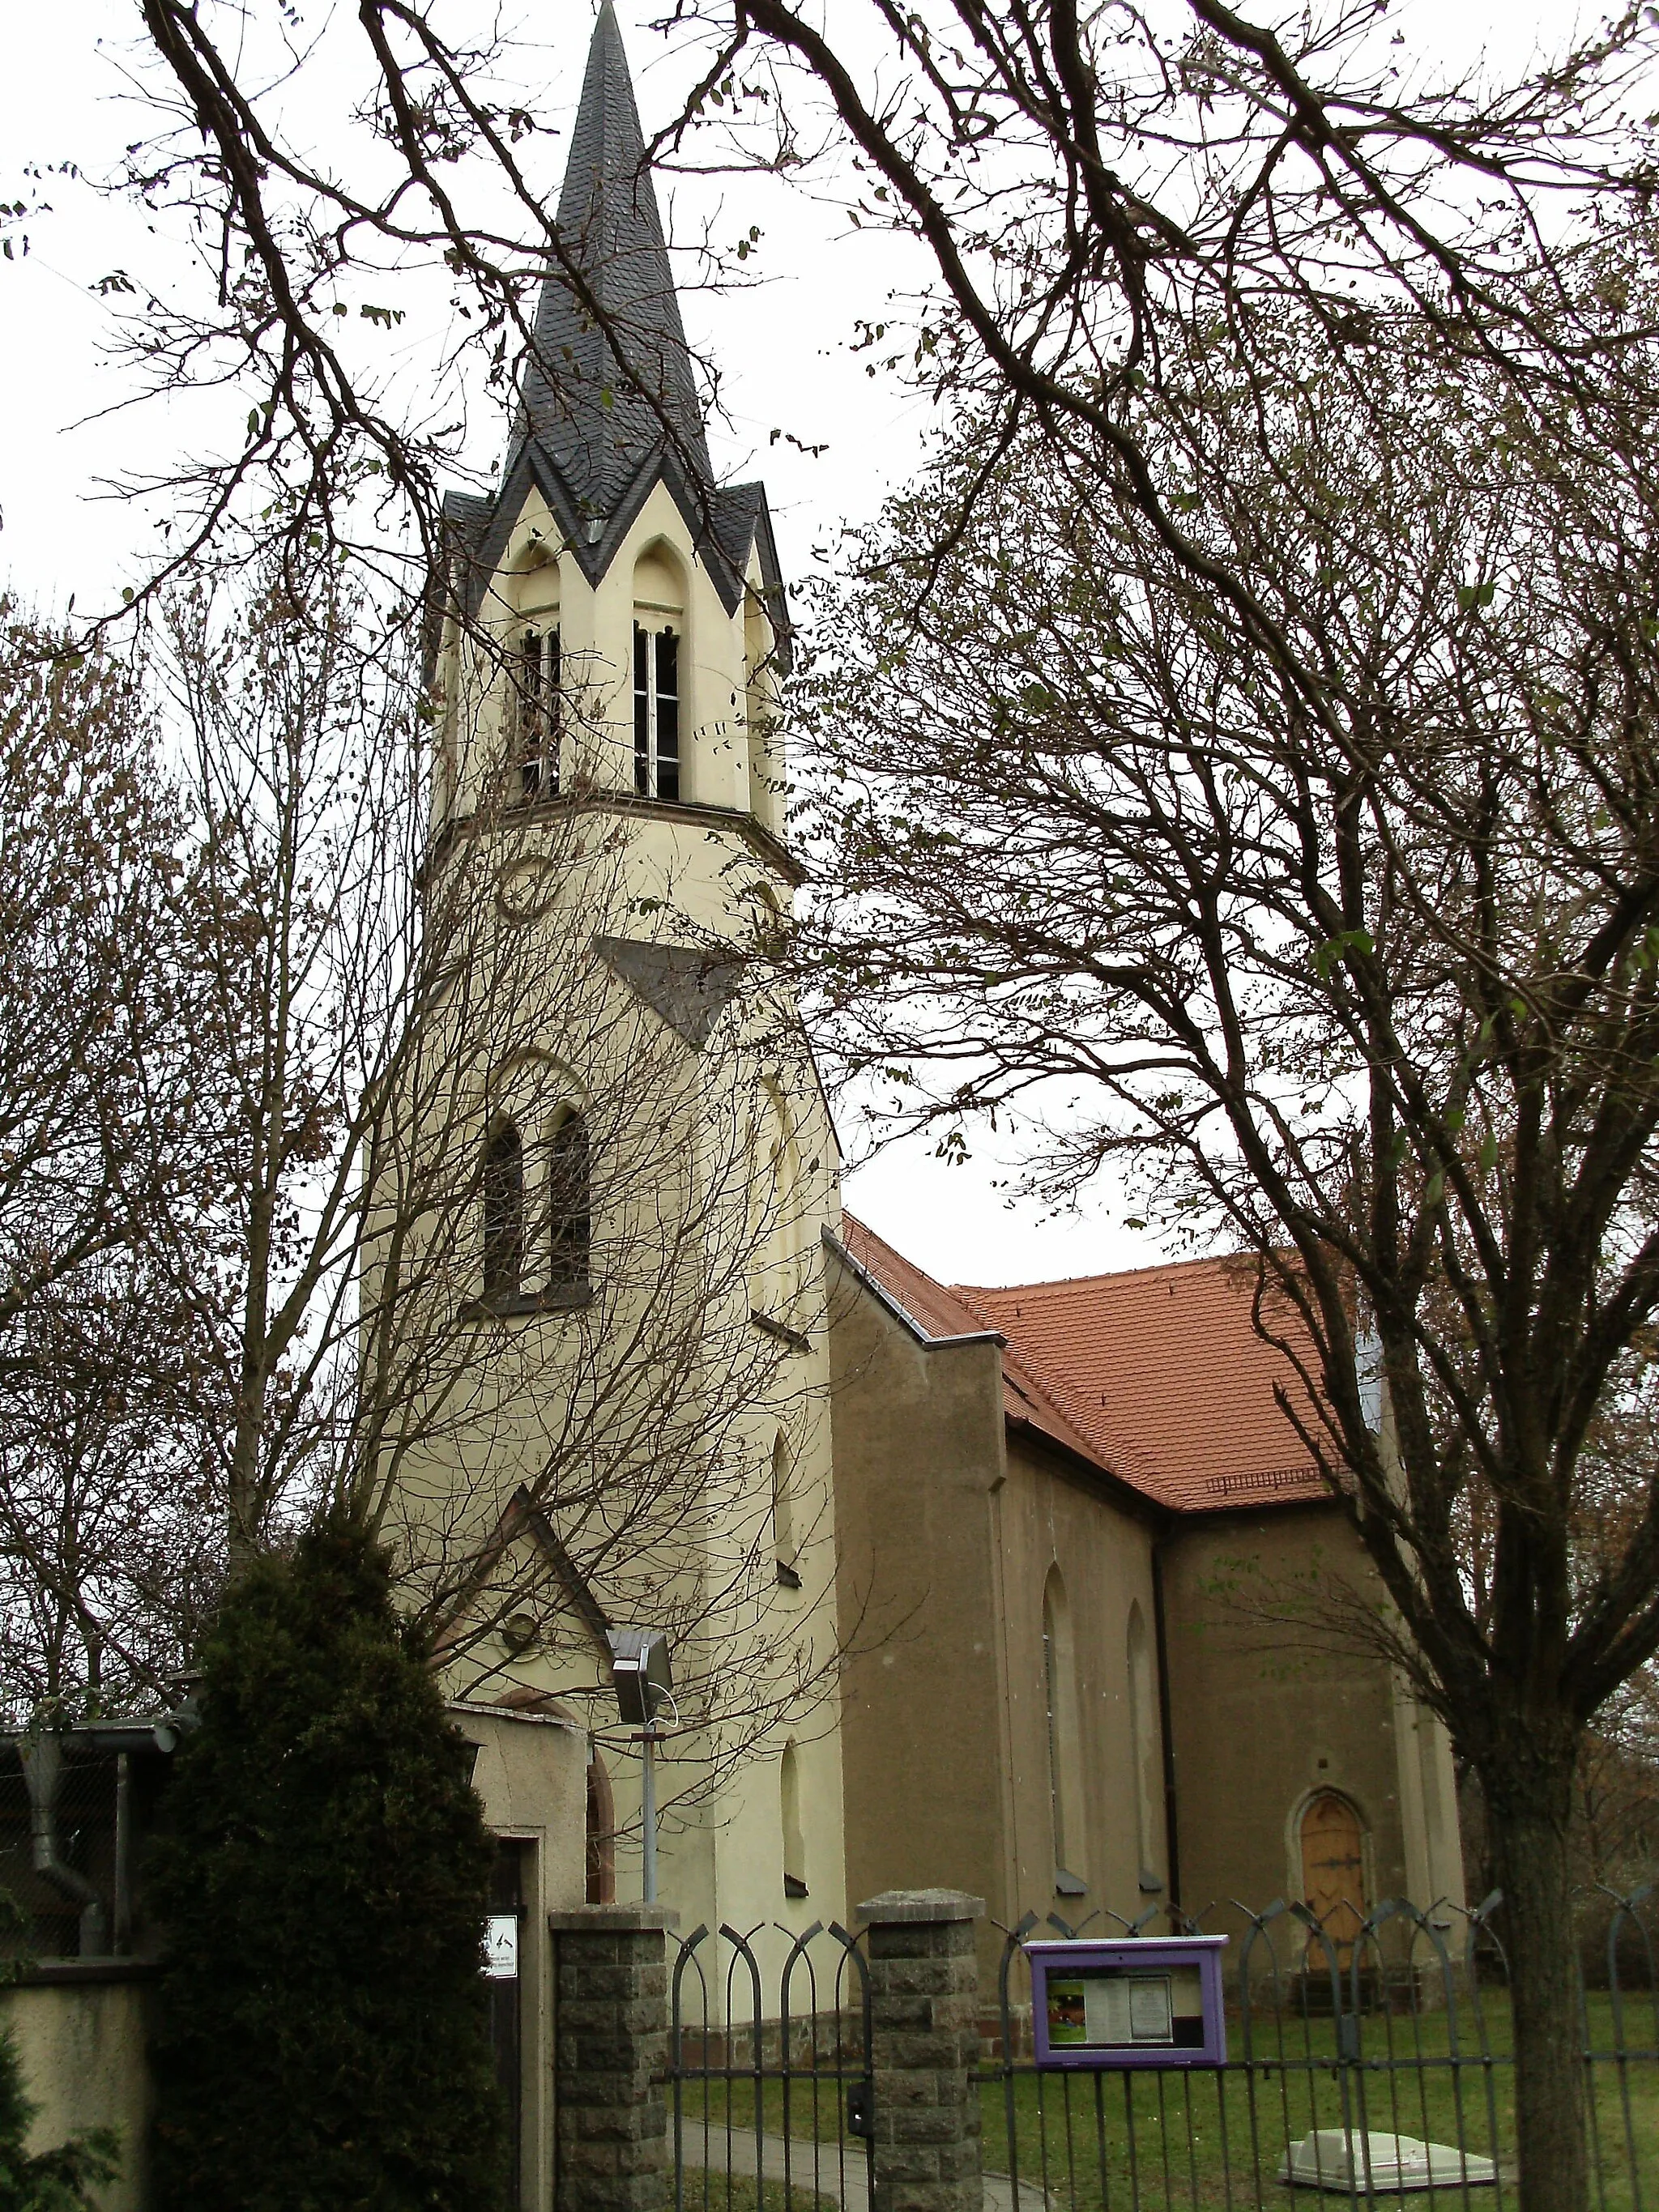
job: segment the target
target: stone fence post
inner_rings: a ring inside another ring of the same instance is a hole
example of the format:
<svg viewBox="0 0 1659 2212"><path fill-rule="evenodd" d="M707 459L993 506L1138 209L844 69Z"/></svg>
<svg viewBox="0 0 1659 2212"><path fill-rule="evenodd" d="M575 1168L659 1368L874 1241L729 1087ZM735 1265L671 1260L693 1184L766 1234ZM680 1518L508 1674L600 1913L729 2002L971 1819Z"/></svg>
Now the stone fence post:
<svg viewBox="0 0 1659 2212"><path fill-rule="evenodd" d="M974 1921L984 1914L984 1900L949 1890L886 1892L858 1907L868 1930L872 2008L875 2173L873 2212L983 2212L978 2092L976 2088L978 1989Z"/></svg>
<svg viewBox="0 0 1659 2212"><path fill-rule="evenodd" d="M665 2212L672 2197L666 2107L659 2079L667 2062L668 1990L665 1930L677 1924L678 1914L658 1905L588 1906L550 1912L548 1919L554 1948L556 2212Z"/></svg>

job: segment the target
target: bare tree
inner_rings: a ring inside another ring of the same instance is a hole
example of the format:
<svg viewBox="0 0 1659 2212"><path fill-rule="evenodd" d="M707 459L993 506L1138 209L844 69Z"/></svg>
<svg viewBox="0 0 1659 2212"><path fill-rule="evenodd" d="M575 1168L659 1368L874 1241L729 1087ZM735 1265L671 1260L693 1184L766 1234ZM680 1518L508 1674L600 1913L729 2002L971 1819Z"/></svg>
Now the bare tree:
<svg viewBox="0 0 1659 2212"><path fill-rule="evenodd" d="M817 1095L799 1024L778 981L776 915L739 869L723 925L661 910L702 1009L696 1049L625 972L641 904L634 826L582 775L564 800L526 805L499 659L483 659L476 805L434 836L428 781L434 714L407 624L384 624L330 561L194 585L161 601L144 669L118 680L123 714L167 729L175 780L133 787L165 824L151 862L167 929L139 930L106 793L6 847L19 885L50 890L34 925L56 930L64 880L45 880L67 821L82 908L51 951L108 916L100 948L77 942L58 1033L19 998L13 1046L52 1047L86 1089L72 1158L43 1146L0 1224L25 1255L57 1228L82 1185L99 1195L82 1241L14 1281L0 1356L0 1540L8 1559L6 1692L13 1705L159 1693L178 1669L225 1573L333 1497L352 1496L396 1543L408 1609L431 1631L456 1686L482 1698L556 1688L603 1714L611 1701L603 1624L647 1615L677 1638L684 1800L716 1793L744 1754L833 1688L836 1656L822 1499L799 1497L788 1569L811 1559L815 1597L783 1605L773 1468L823 1414L801 1368L822 1286L816 1231L829 1158L784 1158L783 1102ZM573 734L596 708L574 675L560 712ZM142 1035L111 998L159 1012ZM18 681L46 700L40 663L22 663ZM50 759L32 723L16 756ZM93 745L93 714L64 737Z"/></svg>
<svg viewBox="0 0 1659 2212"><path fill-rule="evenodd" d="M197 1634L216 1599L223 1573L222 1513L213 1453L222 1405L203 1402L201 1371L187 1319L166 1305L166 1286L131 1249L83 1263L64 1281L36 1297L13 1323L0 1416L0 1686L9 1721L21 1727L36 1711L94 1716L152 1705L187 1668Z"/></svg>
<svg viewBox="0 0 1659 2212"><path fill-rule="evenodd" d="M1213 314L1248 350L1251 311L1290 296L1307 301L1331 343L1379 293L1457 329L1464 358L1572 383L1586 367L1586 331L1542 321L1516 286L1538 238L1584 221L1586 207L1644 190L1644 151L1626 114L1654 35L1641 9L1513 84L1407 74L1371 0L1262 23L1211 0L1155 10L871 3L825 29L789 0L701 0L672 14L683 97L649 149L659 166L809 173L867 227L893 227L915 240L925 294L913 314L866 322L872 362L908 358L937 393L988 407L979 484L1000 468L1024 420L1107 468L1172 552L1200 571L1209 556L1160 496L1115 400L1160 367L1167 328ZM551 213L537 178L543 125L526 89L535 51L489 33L455 40L427 0L374 0L313 40L228 0L137 0L131 82L155 115L112 186L186 223L196 266L165 298L146 296L118 269L100 286L120 306L133 401L233 389L247 401L245 435L228 453L123 483L167 497L167 547L135 603L239 527L342 543L409 585L444 558L441 490L457 474L468 393L528 374L553 407L591 402L595 379L654 418L684 462L696 437L673 398L609 363L630 358L629 304L592 279L591 257ZM401 398L383 343L408 314L412 274L446 289L453 336L428 394ZM548 283L610 344L600 368L538 338L533 303ZM706 283L729 283L752 271L757 228L695 239ZM307 87L335 111L320 132L299 122Z"/></svg>
<svg viewBox="0 0 1659 2212"><path fill-rule="evenodd" d="M1137 1178L1140 1221L1243 1245L1261 1273L1256 1320L1292 1364L1284 1410L1331 1484L1388 1592L1382 1632L1481 1779L1513 1937L1520 2143L1528 2206L1585 2201L1583 2082L1570 2032L1572 1778L1594 1715L1659 1649L1659 1467L1646 1414L1659 1269L1655 1216L1655 637L1650 239L1640 228L1540 280L1574 289L1571 318L1629 334L1618 404L1521 404L1510 377L1450 367L1437 332L1404 313L1333 354L1307 308L1279 310L1242 360L1224 332L1198 332L1134 410L1137 443L1212 565L1237 574L1284 648L1264 638L1084 465L1067 474L1038 439L941 556L981 449L969 438L864 543L862 590L838 606L824 713L827 946L843 1049L890 1088L898 1120L937 1126L1023 1103L1042 1185L1058 1195L1119 1161ZM1039 505L1017 489L1042 468L1053 495ZM1377 1427L1370 1385L1379 1359L1389 1419Z"/></svg>
<svg viewBox="0 0 1659 2212"><path fill-rule="evenodd" d="M161 1221L193 1215L199 1182L191 1058L193 965L201 917L193 902L187 805L160 755L142 672L104 653L77 653L63 631L9 610L0 673L0 929L7 985L0 1024L0 1683L9 1708L52 1699L66 1707L158 1686L175 1669L214 1577L203 1574L200 1467L212 1416L184 1317L142 1254Z"/></svg>

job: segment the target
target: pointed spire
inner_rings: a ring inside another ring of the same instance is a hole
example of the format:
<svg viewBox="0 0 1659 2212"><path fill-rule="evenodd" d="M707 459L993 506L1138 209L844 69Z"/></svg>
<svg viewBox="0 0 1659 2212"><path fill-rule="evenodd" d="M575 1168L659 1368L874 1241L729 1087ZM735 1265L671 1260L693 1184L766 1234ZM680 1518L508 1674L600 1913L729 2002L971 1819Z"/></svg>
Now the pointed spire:
<svg viewBox="0 0 1659 2212"><path fill-rule="evenodd" d="M644 393L659 398L705 485L712 483L703 422L622 38L611 0L605 0L595 24L557 216L558 230L616 331L616 345L591 322L565 285L551 276L545 281L534 327L535 358L526 366L523 395L528 430L562 477L575 505L590 515L610 517L646 462L667 444L660 416Z"/></svg>

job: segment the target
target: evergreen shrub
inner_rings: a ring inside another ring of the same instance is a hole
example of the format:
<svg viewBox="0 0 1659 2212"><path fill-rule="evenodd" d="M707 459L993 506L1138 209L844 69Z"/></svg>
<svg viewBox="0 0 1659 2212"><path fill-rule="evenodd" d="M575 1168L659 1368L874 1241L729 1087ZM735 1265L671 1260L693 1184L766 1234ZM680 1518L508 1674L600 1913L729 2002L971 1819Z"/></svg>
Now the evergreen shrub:
<svg viewBox="0 0 1659 2212"><path fill-rule="evenodd" d="M504 2199L505 2128L489 2048L479 1946L493 1851L470 1780L471 1751L449 1723L423 1650L395 1616L386 1557L360 1523L337 1513L301 1540L291 1558L258 1560L228 1590L203 1649L202 1725L181 1744L151 1861L152 1896L168 1936L154 2052L157 2098L155 2212L494 2212Z"/></svg>

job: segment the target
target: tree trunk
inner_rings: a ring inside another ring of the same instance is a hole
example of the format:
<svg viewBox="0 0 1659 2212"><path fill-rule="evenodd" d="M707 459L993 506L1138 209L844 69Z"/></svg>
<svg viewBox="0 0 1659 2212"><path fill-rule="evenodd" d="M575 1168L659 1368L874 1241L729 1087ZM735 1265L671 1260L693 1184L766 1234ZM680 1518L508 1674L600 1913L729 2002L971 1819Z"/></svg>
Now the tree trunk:
<svg viewBox="0 0 1659 2212"><path fill-rule="evenodd" d="M1519 2212L1589 2212L1585 2075L1568 1838L1574 1763L1558 1772L1558 1759L1535 1754L1497 1778L1484 1777L1495 1869L1504 1897L1513 2018Z"/></svg>

